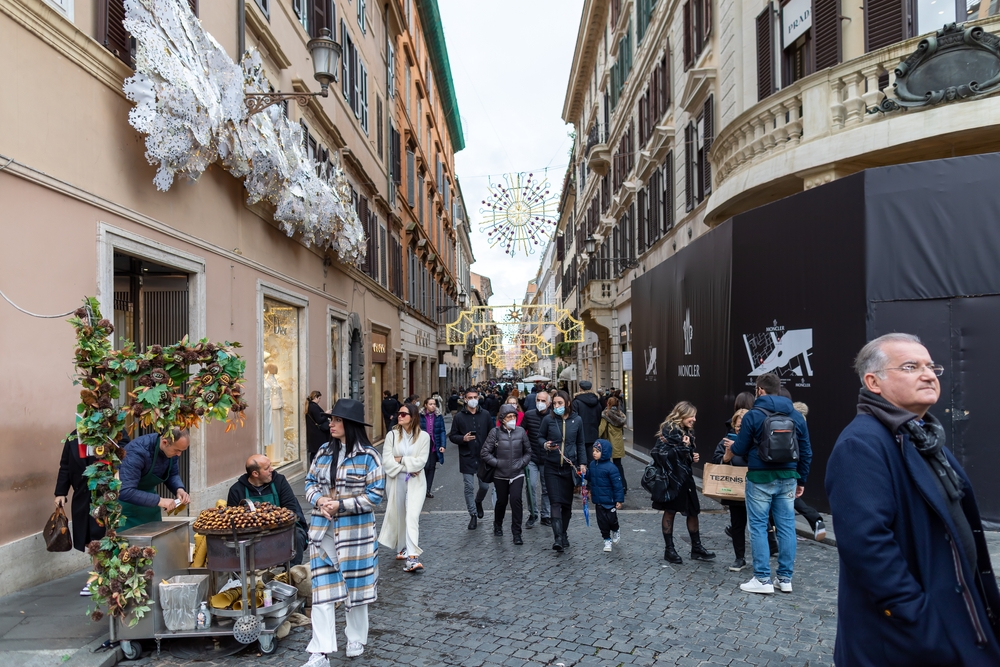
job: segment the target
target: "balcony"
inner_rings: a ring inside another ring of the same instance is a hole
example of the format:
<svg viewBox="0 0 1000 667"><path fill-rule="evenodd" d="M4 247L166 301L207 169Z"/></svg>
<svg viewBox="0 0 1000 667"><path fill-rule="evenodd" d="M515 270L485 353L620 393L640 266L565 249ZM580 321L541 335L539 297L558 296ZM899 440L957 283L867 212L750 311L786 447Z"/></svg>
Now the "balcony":
<svg viewBox="0 0 1000 667"><path fill-rule="evenodd" d="M607 142L607 129L600 123L595 123L588 133L587 140L585 147L585 155L587 158L589 168L599 176L604 176L610 167L611 163L611 152Z"/></svg>
<svg viewBox="0 0 1000 667"><path fill-rule="evenodd" d="M608 333L612 328L612 311L617 293L616 280L602 280L594 279L585 284L581 292L581 318L587 328L594 329Z"/></svg>
<svg viewBox="0 0 1000 667"><path fill-rule="evenodd" d="M1000 97L973 98L916 109L886 113L866 113L894 94L895 67L915 50L921 37L901 42L803 78L753 106L724 127L714 141L710 155L715 182L706 212L706 223L714 225L751 208L871 167L1000 150L1000 137L995 130L1000 113ZM1000 16L969 23L992 33L1000 33ZM878 83L888 75L888 86L880 90Z"/></svg>

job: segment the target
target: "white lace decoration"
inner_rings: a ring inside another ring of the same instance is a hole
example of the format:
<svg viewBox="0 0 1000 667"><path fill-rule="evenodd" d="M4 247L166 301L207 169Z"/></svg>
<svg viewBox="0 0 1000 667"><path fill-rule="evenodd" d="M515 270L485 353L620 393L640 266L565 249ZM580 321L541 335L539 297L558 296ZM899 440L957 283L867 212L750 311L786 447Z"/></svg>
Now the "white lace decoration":
<svg viewBox="0 0 1000 667"><path fill-rule="evenodd" d="M328 181L318 176L316 163L306 155L301 126L291 122L276 105L248 118L243 92L270 92L258 52L250 50L238 66L192 13L186 0L125 0L125 28L136 40L135 74L125 80L124 93L136 106L129 112L129 123L146 137L146 159L158 169L153 182L160 191L167 191L178 174L196 181L209 165L219 161L233 176L244 179L250 205L264 200L275 206L274 218L288 236L300 235L304 243L334 250L342 262L359 265L365 257L366 241L363 225L352 205L351 189L337 152L330 153L334 164Z"/></svg>

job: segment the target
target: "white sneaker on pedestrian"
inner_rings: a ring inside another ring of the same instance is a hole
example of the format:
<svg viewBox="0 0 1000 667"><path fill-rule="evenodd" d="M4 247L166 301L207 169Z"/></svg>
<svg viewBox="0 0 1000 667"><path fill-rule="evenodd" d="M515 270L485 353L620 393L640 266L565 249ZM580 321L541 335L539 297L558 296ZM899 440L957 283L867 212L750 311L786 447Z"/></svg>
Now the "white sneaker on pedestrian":
<svg viewBox="0 0 1000 667"><path fill-rule="evenodd" d="M347 657L356 657L362 655L364 651L364 645L360 642L348 642L346 653Z"/></svg>
<svg viewBox="0 0 1000 667"><path fill-rule="evenodd" d="M305 667L330 667L329 661L326 655L322 653L311 653L309 661L302 666Z"/></svg>
<svg viewBox="0 0 1000 667"><path fill-rule="evenodd" d="M826 530L825 525L822 519L818 519L814 531L814 539L821 542L825 540L826 534Z"/></svg>
<svg viewBox="0 0 1000 667"><path fill-rule="evenodd" d="M82 588L82 589L79 594L80 596L85 597L90 597L91 593L89 583Z"/></svg>
<svg viewBox="0 0 1000 667"><path fill-rule="evenodd" d="M610 539L606 539L605 541L604 539L604 544L603 551L606 552L611 552L612 550L612 540Z"/></svg>
<svg viewBox="0 0 1000 667"><path fill-rule="evenodd" d="M611 535L611 539L614 544L618 544L620 541L621 537L620 530L615 530L617 531L612 531Z"/></svg>
<svg viewBox="0 0 1000 667"><path fill-rule="evenodd" d="M404 548L397 553L395 559L398 560L405 560L407 557L406 549Z"/></svg>
<svg viewBox="0 0 1000 667"><path fill-rule="evenodd" d="M774 586L770 581L762 582L758 578L754 577L747 582L740 585L741 590L747 592L763 594L773 594L774 590Z"/></svg>
<svg viewBox="0 0 1000 667"><path fill-rule="evenodd" d="M788 593L792 593L792 583L790 579L779 579L777 583L779 588L781 592Z"/></svg>

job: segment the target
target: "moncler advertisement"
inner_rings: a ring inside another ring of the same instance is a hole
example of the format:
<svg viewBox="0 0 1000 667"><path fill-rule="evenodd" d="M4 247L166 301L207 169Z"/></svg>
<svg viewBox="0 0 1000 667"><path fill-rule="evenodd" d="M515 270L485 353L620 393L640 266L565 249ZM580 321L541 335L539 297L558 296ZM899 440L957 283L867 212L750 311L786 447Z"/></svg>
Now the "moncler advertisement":
<svg viewBox="0 0 1000 667"><path fill-rule="evenodd" d="M853 369L853 359L868 339L897 330L921 336L936 362L945 366L941 398L932 411L946 427L948 444L973 480L984 518L1000 522L1000 488L992 483L993 442L992 401L1000 365L996 334L1000 329L1000 245L1000 203L989 180L1000 171L1000 155L992 154L868 170L749 211L723 223L632 283L634 351L645 363L633 370L636 444L648 450L653 432L675 402L688 399L698 407L697 440L704 461L724 434L736 394L753 390L758 375L775 372L794 401L806 402L814 457L805 495L809 503L825 510L824 480L827 460L840 431L855 417L860 381Z"/></svg>

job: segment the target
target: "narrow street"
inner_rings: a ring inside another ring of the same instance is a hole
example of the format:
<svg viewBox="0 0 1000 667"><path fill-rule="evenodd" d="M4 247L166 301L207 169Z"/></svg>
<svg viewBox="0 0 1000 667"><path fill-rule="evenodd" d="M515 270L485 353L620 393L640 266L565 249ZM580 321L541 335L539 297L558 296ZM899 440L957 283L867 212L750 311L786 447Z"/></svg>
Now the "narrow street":
<svg viewBox="0 0 1000 667"><path fill-rule="evenodd" d="M572 547L561 555L551 550L551 531L543 525L524 531L524 547L511 544L509 509L503 538L493 536L490 501L476 531L469 531L456 453L452 449L435 477L434 499L427 500L421 521L424 573L407 575L383 548L380 554L379 602L370 608L370 641L362 658L344 657L342 616L337 620L341 652L330 656L332 665L453 665L458 666L615 665L831 665L835 632L837 549L799 538L794 593L759 596L742 593L737 586L750 576L749 568L735 574L726 569L732 558L731 545L723 532L729 517L716 502L703 498L702 531L706 546L719 556L713 564L689 561L687 535L682 536L683 566L668 565L661 558L660 513L649 510L648 495L638 484L644 466L630 457L624 461L631 488L621 515L622 541L606 555L593 513L590 527L586 527L578 502L568 531ZM273 654L255 657L256 663L270 666L297 667L306 661L310 628L294 628ZM143 657L136 665L178 666L192 663L171 656L166 642L162 654ZM255 645L234 656L198 665L238 665L257 652Z"/></svg>

